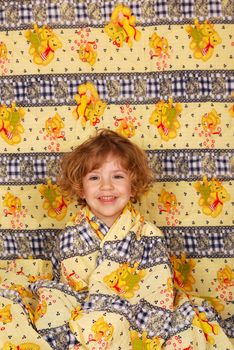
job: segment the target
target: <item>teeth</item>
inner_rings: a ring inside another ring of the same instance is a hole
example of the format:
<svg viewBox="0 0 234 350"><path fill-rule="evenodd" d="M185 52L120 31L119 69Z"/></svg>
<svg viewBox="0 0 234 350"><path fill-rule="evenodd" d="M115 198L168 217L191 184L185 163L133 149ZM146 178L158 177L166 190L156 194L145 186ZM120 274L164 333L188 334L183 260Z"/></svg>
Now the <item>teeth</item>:
<svg viewBox="0 0 234 350"><path fill-rule="evenodd" d="M113 199L116 197L112 196L103 196L99 198L101 199L108 200L109 199Z"/></svg>

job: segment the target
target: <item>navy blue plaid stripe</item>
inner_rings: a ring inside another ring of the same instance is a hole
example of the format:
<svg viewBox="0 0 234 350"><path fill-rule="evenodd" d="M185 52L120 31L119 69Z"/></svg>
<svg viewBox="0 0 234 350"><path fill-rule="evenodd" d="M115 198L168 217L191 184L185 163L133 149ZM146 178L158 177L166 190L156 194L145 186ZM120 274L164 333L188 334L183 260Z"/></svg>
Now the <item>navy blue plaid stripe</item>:
<svg viewBox="0 0 234 350"><path fill-rule="evenodd" d="M28 23L33 21L32 10L32 5L30 4L24 4L26 3L22 4L21 5L19 8L19 18L21 23Z"/></svg>
<svg viewBox="0 0 234 350"><path fill-rule="evenodd" d="M198 251L198 245L197 241L196 236L193 235L188 233L184 233L183 238L184 236L184 242L185 250L191 253L194 253Z"/></svg>
<svg viewBox="0 0 234 350"><path fill-rule="evenodd" d="M182 0L181 3L181 11L183 16L187 18L193 17L194 15L194 5L192 1L190 0Z"/></svg>
<svg viewBox="0 0 234 350"><path fill-rule="evenodd" d="M37 160L37 158L33 160L34 172L36 177L40 179L44 179L46 175L46 159L38 158Z"/></svg>
<svg viewBox="0 0 234 350"><path fill-rule="evenodd" d="M223 234L222 232L217 232L215 233L209 234L209 239L211 250L215 252L219 252L223 250L224 245L224 241Z"/></svg>
<svg viewBox="0 0 234 350"><path fill-rule="evenodd" d="M167 16L168 14L167 1L165 0L157 0L154 2L155 10L155 16L161 18L163 18Z"/></svg>
<svg viewBox="0 0 234 350"><path fill-rule="evenodd" d="M184 96L194 98L205 97L209 96L213 98L221 98L220 93L212 91L213 82L220 76L217 74L207 75L204 73L198 76L197 73L189 73L173 76L169 73L159 76L155 76L145 75L141 77L146 87L146 97L150 99L161 98L166 98L163 85L167 84L172 97L180 98ZM23 80L16 79L12 77L3 80L4 85L11 86L14 97L13 100L26 104L44 104L46 100L64 102L64 95L58 98L58 87L62 77L53 76L52 80L45 77L41 76L39 77L28 77ZM75 102L74 97L78 92L79 85L84 84L88 81L92 81L98 92L100 98L106 100L111 100L111 89L108 89L109 84L113 79L113 77L86 77L82 76L76 77L71 77L67 76L62 78L66 84L66 99L69 104ZM128 77L117 76L116 80L119 85L117 98L120 100L141 100L142 96L136 93L136 82L138 78L133 74ZM223 73L222 79L225 81L226 92L221 96L226 96L230 97L234 87L234 77L231 76L231 73ZM188 82L195 79L198 83L196 93L193 90L188 92ZM0 103L5 103L4 94L2 94Z"/></svg>
<svg viewBox="0 0 234 350"><path fill-rule="evenodd" d="M221 175L225 175L229 170L229 161L227 157L221 156L219 158L217 157L215 161L216 162L216 166L218 174Z"/></svg>
<svg viewBox="0 0 234 350"><path fill-rule="evenodd" d="M8 174L12 179L16 179L20 177L20 160L18 159L13 158L8 161L7 168Z"/></svg>
<svg viewBox="0 0 234 350"><path fill-rule="evenodd" d="M201 163L201 159L196 155L194 156L189 157L188 161L189 169L189 173L192 175L197 175L201 174L201 170L202 166Z"/></svg>
<svg viewBox="0 0 234 350"><path fill-rule="evenodd" d="M222 16L222 5L220 0L208 0L208 8L210 17L218 17Z"/></svg>
<svg viewBox="0 0 234 350"><path fill-rule="evenodd" d="M175 159L174 157L166 156L163 158L162 159L162 164L163 174L169 175L173 175L176 171L176 166Z"/></svg>
<svg viewBox="0 0 234 350"><path fill-rule="evenodd" d="M59 6L55 3L49 2L47 6L47 14L49 22L56 22L60 20L60 15Z"/></svg>

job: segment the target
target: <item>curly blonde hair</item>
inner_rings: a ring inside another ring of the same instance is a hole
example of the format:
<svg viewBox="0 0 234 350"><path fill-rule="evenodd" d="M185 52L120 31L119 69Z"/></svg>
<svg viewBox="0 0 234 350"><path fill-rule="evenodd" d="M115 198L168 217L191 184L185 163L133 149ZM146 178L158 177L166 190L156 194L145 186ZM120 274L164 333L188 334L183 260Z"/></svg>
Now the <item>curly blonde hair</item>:
<svg viewBox="0 0 234 350"><path fill-rule="evenodd" d="M82 183L84 176L93 170L99 168L108 156L110 154L119 158L121 166L128 171L131 181L131 191L133 195L131 199L134 203L150 188L153 181L153 177L152 172L148 164L147 157L144 151L128 139L115 132L108 129L100 129L95 136L90 138L75 148L72 152L65 154L61 161L60 169L61 169L58 179L58 183L62 190L63 190L71 196L77 199L79 204L84 204L85 200L80 197L82 197L83 187Z"/></svg>

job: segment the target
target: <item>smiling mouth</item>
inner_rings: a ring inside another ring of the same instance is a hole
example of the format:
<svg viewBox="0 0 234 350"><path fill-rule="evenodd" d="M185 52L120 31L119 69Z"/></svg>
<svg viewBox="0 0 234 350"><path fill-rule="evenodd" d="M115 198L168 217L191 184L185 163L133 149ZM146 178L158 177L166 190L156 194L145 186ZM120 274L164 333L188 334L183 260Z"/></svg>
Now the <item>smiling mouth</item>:
<svg viewBox="0 0 234 350"><path fill-rule="evenodd" d="M115 200L117 198L114 196L100 196L98 199L102 201L106 201L107 202Z"/></svg>

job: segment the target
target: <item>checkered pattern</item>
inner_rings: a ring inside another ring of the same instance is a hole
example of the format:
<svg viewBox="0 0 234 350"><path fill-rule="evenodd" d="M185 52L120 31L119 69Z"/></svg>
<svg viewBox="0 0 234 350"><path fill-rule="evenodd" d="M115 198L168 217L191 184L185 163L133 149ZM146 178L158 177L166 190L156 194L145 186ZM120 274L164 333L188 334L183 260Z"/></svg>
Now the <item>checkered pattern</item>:
<svg viewBox="0 0 234 350"><path fill-rule="evenodd" d="M99 96L100 99L106 99L108 98L108 94L107 83L105 80L103 80L100 79L95 81L95 85L97 89Z"/></svg>
<svg viewBox="0 0 234 350"><path fill-rule="evenodd" d="M95 242L94 241L92 237L92 233L90 231L90 227L88 223L84 223L84 225L79 228L79 232L78 233L83 240L84 241L89 245L91 245ZM101 229L100 226L99 229Z"/></svg>
<svg viewBox="0 0 234 350"><path fill-rule="evenodd" d="M160 95L160 86L159 81L154 78L151 78L147 79L147 96L148 98L152 98L159 97Z"/></svg>
<svg viewBox="0 0 234 350"><path fill-rule="evenodd" d="M113 3L111 2L104 1L103 3L102 1L102 9L101 9L103 20L104 18L105 22L109 22L111 18L112 13L115 7Z"/></svg>
<svg viewBox="0 0 234 350"><path fill-rule="evenodd" d="M27 99L27 88L26 81L16 81L15 83L14 81L15 94L17 101L23 101Z"/></svg>
<svg viewBox="0 0 234 350"><path fill-rule="evenodd" d="M194 314L193 306L188 302L189 303L185 303L182 305L181 306L178 311L183 315L184 319L188 318L191 319L191 318Z"/></svg>
<svg viewBox="0 0 234 350"><path fill-rule="evenodd" d="M197 247L198 249L197 241L196 237L189 233L184 233L183 238L184 236L184 240L185 250L191 253L197 252L198 251Z"/></svg>
<svg viewBox="0 0 234 350"><path fill-rule="evenodd" d="M142 308L143 309L139 310L136 316L136 325L141 328L144 324L145 325L147 320L149 316L149 312L148 312Z"/></svg>
<svg viewBox="0 0 234 350"><path fill-rule="evenodd" d="M17 243L15 237L12 235L7 235L5 238L4 242L5 244L5 254L3 255L16 255L17 253Z"/></svg>
<svg viewBox="0 0 234 350"><path fill-rule="evenodd" d="M82 2L78 1L75 6L76 17L78 22L82 22L86 21L88 17L87 12L87 6L85 2Z"/></svg>
<svg viewBox="0 0 234 350"><path fill-rule="evenodd" d="M174 157L166 156L163 159L162 157L162 162L163 174L168 175L173 175L175 173L176 169L175 159Z"/></svg>
<svg viewBox="0 0 234 350"><path fill-rule="evenodd" d="M194 155L189 158L188 157L189 170L189 174L192 175L200 175L201 173L201 160L199 156L198 155Z"/></svg>
<svg viewBox="0 0 234 350"><path fill-rule="evenodd" d="M43 99L53 99L54 95L54 86L52 80L41 80L41 84L40 82L41 88L41 94Z"/></svg>
<svg viewBox="0 0 234 350"><path fill-rule="evenodd" d="M227 95L230 96L234 90L234 76L231 76L229 73L229 77L228 75L226 82L227 82Z"/></svg>
<svg viewBox="0 0 234 350"><path fill-rule="evenodd" d="M46 160L41 158L37 158L33 160L34 172L35 176L40 179L44 179L46 174Z"/></svg>
<svg viewBox="0 0 234 350"><path fill-rule="evenodd" d="M217 233L211 233L209 234L209 238L210 244L212 251L218 252L223 251L224 243L223 233L219 232L215 232Z"/></svg>
<svg viewBox="0 0 234 350"><path fill-rule="evenodd" d="M36 256L40 255L44 255L45 253L44 245L43 243L44 239L54 239L54 237L43 237L43 235L35 235L31 237L31 243L33 252Z"/></svg>
<svg viewBox="0 0 234 350"><path fill-rule="evenodd" d="M142 258L140 264L142 266L148 263L150 259L151 255L150 253L152 249L152 245L149 240L148 242L144 242L144 248Z"/></svg>
<svg viewBox="0 0 234 350"><path fill-rule="evenodd" d="M217 156L216 161L216 167L218 175L227 175L229 172L229 159L227 157L221 156L218 158Z"/></svg>
<svg viewBox="0 0 234 350"><path fill-rule="evenodd" d="M19 14L20 22L22 23L26 23L33 22L32 9L32 5L30 4L21 4L21 6L19 6Z"/></svg>
<svg viewBox="0 0 234 350"><path fill-rule="evenodd" d="M194 9L193 2L190 0L182 0L181 3L181 7L182 15L187 18L190 18L194 16Z"/></svg>
<svg viewBox="0 0 234 350"><path fill-rule="evenodd" d="M175 96L184 96L186 92L186 84L185 80L183 76L174 76L172 82L172 94Z"/></svg>
<svg viewBox="0 0 234 350"><path fill-rule="evenodd" d="M156 0L155 3L155 17L158 18L156 17L162 18L166 17L168 13L167 5L167 1L165 0Z"/></svg>
<svg viewBox="0 0 234 350"><path fill-rule="evenodd" d="M44 337L51 347L56 350L61 349L61 343L59 342L60 334L63 339L65 335L66 344L66 348L63 349L69 349L74 346L80 344L76 339L76 338L68 326L62 326L64 327L59 327L52 330L47 333Z"/></svg>
<svg viewBox="0 0 234 350"><path fill-rule="evenodd" d="M50 2L49 2L47 7L47 11L48 21L51 22L55 22L59 21L60 17L60 15L59 6L57 4Z"/></svg>
<svg viewBox="0 0 234 350"><path fill-rule="evenodd" d="M115 249L120 257L126 257L124 256L128 255L129 251L129 247L131 242L132 237L131 235L127 235L116 247Z"/></svg>
<svg viewBox="0 0 234 350"><path fill-rule="evenodd" d="M222 16L222 8L221 1L219 0L208 0L208 4L209 16L212 17L218 17Z"/></svg>
<svg viewBox="0 0 234 350"><path fill-rule="evenodd" d="M127 80L128 79L123 79L121 82L121 92L122 98L133 98L134 92L134 81L129 79Z"/></svg>
<svg viewBox="0 0 234 350"><path fill-rule="evenodd" d="M129 6L131 10L132 16L133 14L136 18L137 19L141 17L141 3L140 3L136 1L137 2L131 3L130 2Z"/></svg>
<svg viewBox="0 0 234 350"><path fill-rule="evenodd" d="M1 7L0 10L0 24L2 24L3 26L4 22L4 11Z"/></svg>
<svg viewBox="0 0 234 350"><path fill-rule="evenodd" d="M211 93L212 89L212 84L211 77L207 76L201 76L200 78L199 76L199 81L200 85L201 93L203 96L207 96Z"/></svg>
<svg viewBox="0 0 234 350"><path fill-rule="evenodd" d="M75 80L70 80L68 83L68 93L71 99L74 99L74 95L78 94L78 85L82 82Z"/></svg>
<svg viewBox="0 0 234 350"><path fill-rule="evenodd" d="M60 243L59 248L60 252L65 252L72 249L73 245L73 242L74 230L73 230L70 228L66 229L68 230L64 230L60 237Z"/></svg>
<svg viewBox="0 0 234 350"><path fill-rule="evenodd" d="M20 177L20 160L15 158L14 159L10 159L7 164L7 170L8 174L11 178L12 179L19 179Z"/></svg>

